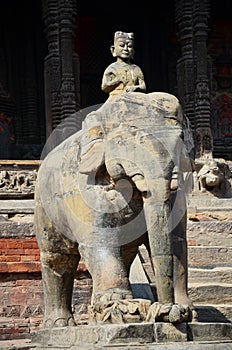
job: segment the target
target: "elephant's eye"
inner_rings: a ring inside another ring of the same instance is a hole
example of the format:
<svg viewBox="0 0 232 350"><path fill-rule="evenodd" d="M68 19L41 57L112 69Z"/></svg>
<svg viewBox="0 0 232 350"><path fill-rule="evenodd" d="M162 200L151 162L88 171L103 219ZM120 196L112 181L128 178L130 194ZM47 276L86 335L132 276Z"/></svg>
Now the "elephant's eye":
<svg viewBox="0 0 232 350"><path fill-rule="evenodd" d="M89 129L87 138L88 137L90 139L98 137L102 137L101 138L103 137L103 132L100 127L96 126L97 127L91 127L93 128Z"/></svg>

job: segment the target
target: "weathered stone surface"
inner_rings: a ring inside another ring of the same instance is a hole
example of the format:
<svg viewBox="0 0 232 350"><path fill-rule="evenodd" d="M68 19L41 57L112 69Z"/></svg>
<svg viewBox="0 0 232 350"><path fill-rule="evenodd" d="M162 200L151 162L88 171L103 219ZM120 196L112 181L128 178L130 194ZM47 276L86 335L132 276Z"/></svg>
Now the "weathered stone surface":
<svg viewBox="0 0 232 350"><path fill-rule="evenodd" d="M15 222L8 220L4 221L0 221L0 238L13 238L32 237L34 236L34 223L32 222Z"/></svg>
<svg viewBox="0 0 232 350"><path fill-rule="evenodd" d="M209 303L221 304L222 303L231 303L232 301L232 284L222 284L222 283L218 285L216 283L215 285L213 281L211 283L207 283L201 284L197 283L192 283L189 287L189 294L195 304L197 304L197 302L207 301Z"/></svg>
<svg viewBox="0 0 232 350"><path fill-rule="evenodd" d="M212 269L196 268L188 268L189 278L188 280L190 284L194 282L201 283L208 283L208 282L216 284L225 283L223 284L228 284L232 282L232 268L230 267L216 267Z"/></svg>
<svg viewBox="0 0 232 350"><path fill-rule="evenodd" d="M130 344L132 343L136 345L142 343L152 343L154 339L153 323L144 323L134 324L133 324L107 325L108 324L93 326L66 327L49 330L41 330L32 335L32 341L46 346L58 346L66 348L75 345L101 345L103 346L115 344Z"/></svg>
<svg viewBox="0 0 232 350"><path fill-rule="evenodd" d="M183 344L177 343L158 344L156 343L144 345L139 344L135 346L136 345L111 346L107 346L103 349L110 350L166 350L197 350L201 349L206 350L231 350L231 342L223 341L221 342L213 342L210 344L209 342L203 343L205 342L189 342ZM74 346L69 349L72 350L102 350L102 347L96 345L95 347L82 345L83 346ZM49 347L50 350L60 350L60 347ZM38 346L35 346L36 350L43 350L46 348ZM25 350L29 347L22 348L24 347L19 347L13 350ZM35 347L32 345L32 350Z"/></svg>
<svg viewBox="0 0 232 350"><path fill-rule="evenodd" d="M211 194L199 196L200 195L194 195L194 194L189 197L189 203L188 205L189 213L199 212L203 212L205 211L209 213L211 212L214 213L216 212L219 213L223 211L230 210L231 208L232 199L231 197L225 198L219 198L212 195Z"/></svg>
<svg viewBox="0 0 232 350"><path fill-rule="evenodd" d="M227 219L227 214L223 212L223 216L225 220L213 220L211 217L211 220L194 222L188 219L187 234L188 240L195 240L196 245L207 246L225 246L230 247L232 239L232 221Z"/></svg>
<svg viewBox="0 0 232 350"><path fill-rule="evenodd" d="M202 267L210 269L216 267L232 267L232 247L228 246L190 246L188 249L188 259L189 267Z"/></svg>
<svg viewBox="0 0 232 350"><path fill-rule="evenodd" d="M14 342L6 341L4 341L0 342L0 344L1 350L12 350L10 349L17 350L29 350L34 349L36 348L36 344L32 344L30 341L30 339L29 338L27 343L25 340L25 342L21 340L22 341L14 340Z"/></svg>
<svg viewBox="0 0 232 350"><path fill-rule="evenodd" d="M9 213L13 214L18 213L34 213L34 209L35 203L33 199L24 199L19 200L9 199L7 200L0 200L0 214L5 213Z"/></svg>
<svg viewBox="0 0 232 350"><path fill-rule="evenodd" d="M200 349L207 345L206 349L232 349L229 347L227 348L227 342L231 347L232 341L232 325L224 323L202 323L196 322L187 324L183 323L177 326L167 323L158 323L153 324L151 323L120 325L113 325L70 327L61 328L49 330L42 330L32 335L32 342L37 344L36 349L48 349L55 350L60 348L74 350L78 349L82 350L87 349L128 349L132 350L141 349L192 349ZM221 347L222 343L225 347ZM173 339L170 341L170 336Z"/></svg>
<svg viewBox="0 0 232 350"><path fill-rule="evenodd" d="M210 341L227 340L232 340L232 324L226 323L200 323L196 322L196 323L193 322L188 324L189 330L189 336L191 340L198 341Z"/></svg>
<svg viewBox="0 0 232 350"><path fill-rule="evenodd" d="M128 344L135 343L133 344L148 343L153 342L154 340L153 325L150 323L142 323L138 324L133 324L123 325L113 325L113 328L109 327L102 326L99 330L99 341L105 344L121 344L125 343Z"/></svg>
<svg viewBox="0 0 232 350"><path fill-rule="evenodd" d="M170 342L184 342L188 340L187 337L187 325L186 323L182 323L178 325L174 325L169 323L154 323L154 327L155 341L159 343L172 341Z"/></svg>

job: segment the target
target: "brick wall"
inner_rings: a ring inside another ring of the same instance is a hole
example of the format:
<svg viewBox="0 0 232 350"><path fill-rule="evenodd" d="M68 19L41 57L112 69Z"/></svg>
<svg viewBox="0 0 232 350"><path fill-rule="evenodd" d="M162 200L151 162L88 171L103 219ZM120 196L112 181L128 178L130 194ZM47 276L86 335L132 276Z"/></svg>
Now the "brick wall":
<svg viewBox="0 0 232 350"><path fill-rule="evenodd" d="M0 324L0 340L20 339L30 338L30 332L35 330L41 327L43 319L43 313L44 309L40 257L40 251L33 230L32 216L21 215L20 218L16 216L0 221ZM76 277L74 282L73 299L73 308L75 320L79 324L85 324L88 320L87 308L91 298L92 284L91 278L83 262L81 261L77 270ZM22 220L23 222L17 221Z"/></svg>
<svg viewBox="0 0 232 350"><path fill-rule="evenodd" d="M40 254L37 242L35 237L29 237L25 238L0 238L0 273L33 273L41 271L40 260Z"/></svg>

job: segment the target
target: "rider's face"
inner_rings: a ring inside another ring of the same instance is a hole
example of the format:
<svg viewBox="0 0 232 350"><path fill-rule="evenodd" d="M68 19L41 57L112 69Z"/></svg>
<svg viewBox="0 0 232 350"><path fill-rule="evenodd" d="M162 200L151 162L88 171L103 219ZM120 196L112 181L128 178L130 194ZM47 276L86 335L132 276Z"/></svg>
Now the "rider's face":
<svg viewBox="0 0 232 350"><path fill-rule="evenodd" d="M133 41L131 40L120 38L118 39L117 39L115 44L114 51L116 57L119 57L123 59L129 59L133 57L134 51Z"/></svg>

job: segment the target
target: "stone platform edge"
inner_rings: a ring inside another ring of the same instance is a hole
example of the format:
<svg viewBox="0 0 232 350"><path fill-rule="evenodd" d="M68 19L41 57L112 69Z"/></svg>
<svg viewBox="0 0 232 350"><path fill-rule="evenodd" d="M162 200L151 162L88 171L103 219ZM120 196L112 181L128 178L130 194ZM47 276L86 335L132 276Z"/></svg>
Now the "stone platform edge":
<svg viewBox="0 0 232 350"><path fill-rule="evenodd" d="M135 345L174 342L203 341L213 342L218 341L232 341L232 323L205 323L201 322L183 323L174 325L170 323L158 322L154 323L148 322L142 323L116 324L92 325L86 325L74 327L65 327L49 329L41 329L31 335L33 343L39 344L45 348L49 348L58 346L64 349L83 344L90 346L125 345Z"/></svg>

